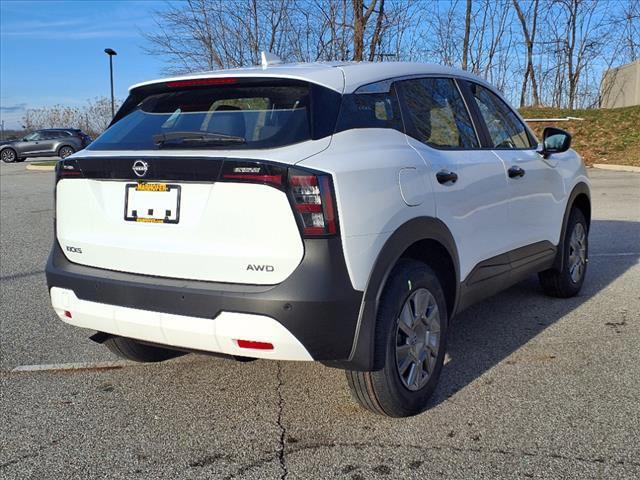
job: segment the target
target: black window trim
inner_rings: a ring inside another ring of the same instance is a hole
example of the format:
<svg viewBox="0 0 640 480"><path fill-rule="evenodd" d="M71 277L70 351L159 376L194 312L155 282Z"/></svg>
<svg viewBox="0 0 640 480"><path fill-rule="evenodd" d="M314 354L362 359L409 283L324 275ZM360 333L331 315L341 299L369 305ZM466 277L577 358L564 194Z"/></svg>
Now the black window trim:
<svg viewBox="0 0 640 480"><path fill-rule="evenodd" d="M492 88L469 79L456 79L461 84L460 88L467 104L473 111L474 118L476 118L482 133L482 150L509 151L537 151L539 142L529 127L506 101ZM500 102L509 110L514 113L516 118L524 128L530 143L532 146L525 148L499 148L494 146L488 128L471 91L471 84L475 84L488 90L497 97Z"/></svg>
<svg viewBox="0 0 640 480"><path fill-rule="evenodd" d="M405 126L405 135L409 136L424 145L430 148L441 151L468 151L483 150L483 140L480 134L476 120L470 110L466 99L458 84L458 78L454 76L439 74L422 74L420 75L414 75L398 77L390 84L394 85L399 101L401 113ZM413 121L406 106L403 89L394 84L406 81L426 79L444 79L452 81L461 97L475 134L479 146L470 148L460 147L439 147L422 141L411 134L414 128Z"/></svg>

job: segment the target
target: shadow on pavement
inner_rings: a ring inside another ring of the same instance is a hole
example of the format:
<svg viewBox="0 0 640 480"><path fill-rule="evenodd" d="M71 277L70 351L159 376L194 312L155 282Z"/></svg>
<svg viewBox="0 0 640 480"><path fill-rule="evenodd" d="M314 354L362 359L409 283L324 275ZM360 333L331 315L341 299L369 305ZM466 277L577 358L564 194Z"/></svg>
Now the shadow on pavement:
<svg viewBox="0 0 640 480"><path fill-rule="evenodd" d="M443 369L439 385L431 402L434 407L468 385L549 327L597 294L638 263L640 256L640 246L637 241L640 236L640 222L592 220L590 237L590 261L584 286L577 297L565 299L547 297L542 291L536 275L491 298L481 302L464 311L454 319L447 349L450 359ZM611 252L603 253L608 238L620 240L621 236L628 239L628 250L617 256Z"/></svg>

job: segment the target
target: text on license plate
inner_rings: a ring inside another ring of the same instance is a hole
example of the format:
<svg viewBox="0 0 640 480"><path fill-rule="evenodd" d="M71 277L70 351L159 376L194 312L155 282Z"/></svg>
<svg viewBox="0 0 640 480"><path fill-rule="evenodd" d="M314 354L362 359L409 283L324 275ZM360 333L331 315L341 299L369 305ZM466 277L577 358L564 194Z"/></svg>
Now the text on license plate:
<svg viewBox="0 0 640 480"><path fill-rule="evenodd" d="M152 183L140 182L136 184L127 184L125 188L125 220L146 223L178 223L180 214L180 200L181 186L162 183Z"/></svg>

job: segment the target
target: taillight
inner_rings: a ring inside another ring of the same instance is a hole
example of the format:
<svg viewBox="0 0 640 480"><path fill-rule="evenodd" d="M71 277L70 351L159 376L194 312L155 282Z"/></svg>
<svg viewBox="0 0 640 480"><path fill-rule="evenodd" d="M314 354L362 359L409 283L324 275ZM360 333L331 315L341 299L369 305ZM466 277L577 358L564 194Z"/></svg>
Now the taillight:
<svg viewBox="0 0 640 480"><path fill-rule="evenodd" d="M280 166L256 162L251 162L225 161L220 176L220 180L226 181L269 184L280 188L284 187L286 179L286 169Z"/></svg>
<svg viewBox="0 0 640 480"><path fill-rule="evenodd" d="M331 180L328 175L320 175L297 169L289 169L289 187L294 207L299 216L305 236L317 236L332 235L337 232L337 223Z"/></svg>
<svg viewBox="0 0 640 480"><path fill-rule="evenodd" d="M60 180L64 178L82 178L82 172L77 161L74 159L65 159L57 162L55 170L56 178L56 183Z"/></svg>

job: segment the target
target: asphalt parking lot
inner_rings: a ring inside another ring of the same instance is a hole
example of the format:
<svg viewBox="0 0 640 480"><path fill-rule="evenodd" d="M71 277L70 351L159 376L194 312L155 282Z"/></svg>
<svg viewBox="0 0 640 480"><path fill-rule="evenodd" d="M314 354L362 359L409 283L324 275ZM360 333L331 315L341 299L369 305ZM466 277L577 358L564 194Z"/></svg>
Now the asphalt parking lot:
<svg viewBox="0 0 640 480"><path fill-rule="evenodd" d="M343 373L314 364L259 361L245 364L193 354L158 365L104 364L115 360L104 347L89 342L87 332L62 324L49 306L43 270L52 238L52 173L25 171L25 164L4 164L0 166L1 346L0 476L4 479L121 478L239 478L272 479L346 478L356 480L371 478L640 478L640 174L592 170L594 215L590 240L591 261L584 289L579 297L563 301L544 297L534 277L464 312L456 321L448 349L450 358L429 411L411 419L389 420L363 412L351 401Z"/></svg>

